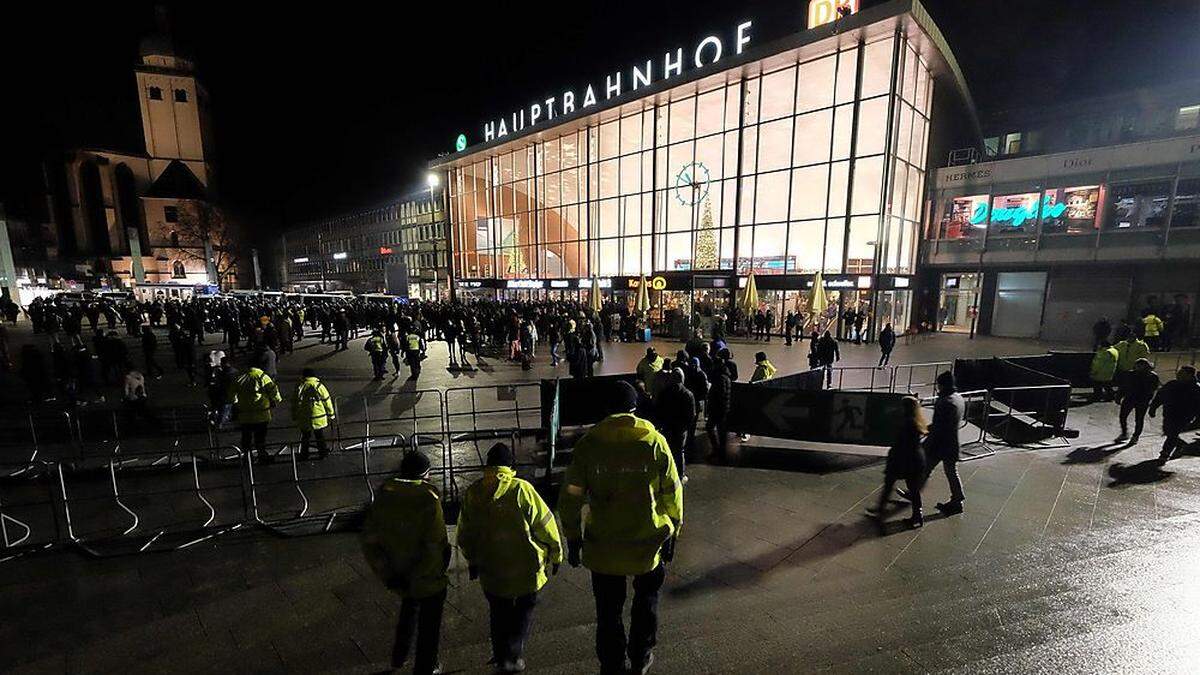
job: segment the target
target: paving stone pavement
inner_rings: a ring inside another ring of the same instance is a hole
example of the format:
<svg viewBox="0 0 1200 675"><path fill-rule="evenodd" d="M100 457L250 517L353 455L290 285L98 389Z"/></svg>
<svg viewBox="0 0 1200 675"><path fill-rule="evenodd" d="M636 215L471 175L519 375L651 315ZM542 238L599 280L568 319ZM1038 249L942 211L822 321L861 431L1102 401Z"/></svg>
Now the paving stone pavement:
<svg viewBox="0 0 1200 675"><path fill-rule="evenodd" d="M685 528L664 589L655 673L888 672L1193 672L1200 661L1200 591L1195 583L1200 562L1200 449L1159 468L1150 461L1157 455L1157 420L1136 447L1113 446L1116 424L1111 403L1072 409L1071 423L1082 432L1070 448L1003 451L962 465L968 510L954 518L931 517L922 531L893 530L881 537L861 513L878 496L883 466L874 458L802 451L743 452L732 466L691 465L685 500ZM289 539L249 529L179 552L91 560L67 550L0 563L0 670L7 672L372 672L386 667L397 603L371 576L352 532ZM592 599L586 570L563 567L544 589L527 655L531 673L594 673ZM449 672L487 673L487 603L456 554L443 633L442 659ZM956 354L1031 353L1043 346L1002 340L938 338L898 350L895 361L938 361ZM517 381L545 374L546 365L527 372L500 362L475 376L481 382ZM351 348L344 369L329 367L335 383L361 381L366 362ZM800 368L807 346L790 350L773 341L769 353L784 372ZM604 372L630 369L642 345L614 348ZM876 357L873 347L845 348L847 363L866 365ZM935 473L924 495L929 504L947 498L944 478ZM751 345L734 345L740 358L754 351ZM439 371L430 384L454 380Z"/></svg>

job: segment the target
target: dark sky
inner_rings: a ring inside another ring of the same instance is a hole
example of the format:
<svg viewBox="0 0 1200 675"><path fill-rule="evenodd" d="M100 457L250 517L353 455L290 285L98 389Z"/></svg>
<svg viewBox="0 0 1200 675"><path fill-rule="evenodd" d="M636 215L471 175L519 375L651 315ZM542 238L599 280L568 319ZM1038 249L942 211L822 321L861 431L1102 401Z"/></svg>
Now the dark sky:
<svg viewBox="0 0 1200 675"><path fill-rule="evenodd" d="M752 18L758 32L778 34L803 29L805 0L729 3L701 0L688 1L490 3L477 9L466 3L271 3L167 2L177 42L194 56L213 103L218 167L224 201L266 226L379 202L422 187L426 160L452 148L455 135L463 130L477 143L482 122L574 84L592 82L641 58L658 57L670 46L690 46L708 32L730 33L739 19ZM925 0L965 71L982 112L1018 103L1034 104L1200 75L1200 0ZM140 38L154 28L154 2L139 2L43 3L26 15L4 17L5 39L0 41L5 119L0 135L0 194L19 212L21 201L40 190L39 160L48 152L73 146L143 150L133 73Z"/></svg>

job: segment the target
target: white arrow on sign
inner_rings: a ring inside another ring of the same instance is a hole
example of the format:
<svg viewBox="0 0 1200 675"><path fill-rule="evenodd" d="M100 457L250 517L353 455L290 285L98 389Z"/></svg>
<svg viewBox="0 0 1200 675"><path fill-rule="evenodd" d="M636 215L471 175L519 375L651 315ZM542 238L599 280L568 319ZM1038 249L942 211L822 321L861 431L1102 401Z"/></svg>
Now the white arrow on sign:
<svg viewBox="0 0 1200 675"><path fill-rule="evenodd" d="M803 406L786 405L791 396L776 396L764 406L763 411L767 418L773 422L777 428L782 429L797 422L807 421L810 417L810 408Z"/></svg>

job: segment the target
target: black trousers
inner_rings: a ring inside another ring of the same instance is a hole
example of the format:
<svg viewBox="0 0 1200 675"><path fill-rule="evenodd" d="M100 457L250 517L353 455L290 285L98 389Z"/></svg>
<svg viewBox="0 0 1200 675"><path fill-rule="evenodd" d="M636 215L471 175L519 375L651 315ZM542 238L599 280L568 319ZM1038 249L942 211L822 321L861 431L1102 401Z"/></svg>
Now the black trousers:
<svg viewBox="0 0 1200 675"><path fill-rule="evenodd" d="M1146 415L1148 407L1148 403L1144 402L1136 402L1132 400L1128 396L1121 400L1119 417L1122 434L1127 433L1128 429L1127 423L1130 412L1134 412L1135 416L1135 421L1134 436L1140 436L1143 430Z"/></svg>
<svg viewBox="0 0 1200 675"><path fill-rule="evenodd" d="M494 660L498 666L513 662L522 657L531 628L533 612L538 600L536 592L512 599L485 593L490 609L490 634Z"/></svg>
<svg viewBox="0 0 1200 675"><path fill-rule="evenodd" d="M250 452L252 448L257 450L259 454L265 454L265 443L269 422L260 422L256 423L245 423L241 424L241 447L244 452Z"/></svg>
<svg viewBox="0 0 1200 675"><path fill-rule="evenodd" d="M310 441L315 438L317 448L320 456L323 457L328 453L328 448L325 435L325 428L311 430L301 429L300 458L308 458L310 446Z"/></svg>
<svg viewBox="0 0 1200 675"><path fill-rule="evenodd" d="M950 489L952 502L961 502L965 501L965 496L957 467L958 459L941 458L930 462L927 466L926 471L926 480L939 463L942 464L945 475Z"/></svg>
<svg viewBox="0 0 1200 675"><path fill-rule="evenodd" d="M657 626L658 620L657 614L659 595L665 576L665 567L661 564L650 572L632 577L633 595L629 632L627 641L623 620L623 615L627 589L627 577L592 573L592 583L597 615L596 651L603 672L621 672L626 653L634 667L645 662L656 643Z"/></svg>
<svg viewBox="0 0 1200 675"><path fill-rule="evenodd" d="M406 598L402 600L395 636L392 658L392 666L398 669L403 667L408 658L412 645L414 632L416 637L416 650L413 671L415 675L428 675L437 667L441 624L446 595L446 589L432 596L424 598Z"/></svg>
<svg viewBox="0 0 1200 675"><path fill-rule="evenodd" d="M1160 457L1164 460L1170 459L1175 450L1185 447L1186 443L1179 436L1185 431L1190 419L1186 420L1175 420L1163 417L1163 430L1164 440Z"/></svg>
<svg viewBox="0 0 1200 675"><path fill-rule="evenodd" d="M879 368L888 364L890 360L891 350L881 350L881 356L878 364Z"/></svg>
<svg viewBox="0 0 1200 675"><path fill-rule="evenodd" d="M921 491L923 484L919 477L905 478L885 475L885 479L878 506L878 512L882 514L897 482L904 481L911 505L913 518L922 517L922 506Z"/></svg>

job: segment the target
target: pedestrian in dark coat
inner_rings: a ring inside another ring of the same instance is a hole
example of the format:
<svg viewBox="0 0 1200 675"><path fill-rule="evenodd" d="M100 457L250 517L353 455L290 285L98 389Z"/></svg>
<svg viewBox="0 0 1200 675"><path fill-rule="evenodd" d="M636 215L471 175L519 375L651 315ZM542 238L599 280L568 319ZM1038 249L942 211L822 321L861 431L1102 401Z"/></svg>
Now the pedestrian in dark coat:
<svg viewBox="0 0 1200 675"><path fill-rule="evenodd" d="M676 368L665 374L667 383L654 399L654 423L667 440L680 477L683 478L685 463L685 450L689 435L695 424L696 416L696 403L692 394L684 384L685 375L682 369ZM659 378L664 377L664 373L660 373Z"/></svg>
<svg viewBox="0 0 1200 675"><path fill-rule="evenodd" d="M881 356L878 365L881 368L889 363L891 354L896 344L896 335L891 323L887 323L879 336L879 344L881 352Z"/></svg>
<svg viewBox="0 0 1200 675"><path fill-rule="evenodd" d="M727 420L731 405L732 378L724 358L717 358L709 375L710 387L706 408L706 431L709 436L711 446L718 459L725 459L727 452Z"/></svg>
<svg viewBox="0 0 1200 675"><path fill-rule="evenodd" d="M957 393L954 375L950 371L940 373L936 379L938 395L934 405L933 420L925 443L927 459L926 475L928 475L938 463L942 464L951 492L951 500L936 505L939 510L948 515L962 514L965 497L957 467L960 457L959 429L965 410L965 403L962 397Z"/></svg>
<svg viewBox="0 0 1200 675"><path fill-rule="evenodd" d="M928 430L919 400L913 397L905 397L902 402L904 416L896 438L889 449L886 462L884 484L877 507L869 512L874 516L882 528L887 503L897 482L905 482L906 494L911 504L912 516L904 522L911 528L923 527L921 494L926 474L926 461L921 445L921 438Z"/></svg>
<svg viewBox="0 0 1200 675"><path fill-rule="evenodd" d="M1185 445L1179 437L1200 414L1200 385L1197 381L1197 371L1194 366L1186 365L1177 370L1176 379L1163 385L1156 394L1149 408L1150 417L1154 417L1159 408L1163 408L1163 434L1165 438L1159 460L1160 464L1170 460L1175 450Z"/></svg>

